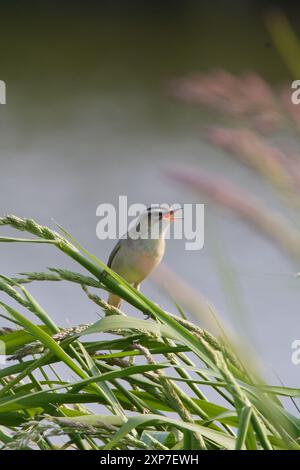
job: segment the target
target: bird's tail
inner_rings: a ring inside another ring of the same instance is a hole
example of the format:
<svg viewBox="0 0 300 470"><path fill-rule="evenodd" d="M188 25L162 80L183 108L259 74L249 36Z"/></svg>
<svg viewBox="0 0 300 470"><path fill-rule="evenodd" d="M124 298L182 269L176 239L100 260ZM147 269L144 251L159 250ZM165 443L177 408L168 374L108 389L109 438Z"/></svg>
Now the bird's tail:
<svg viewBox="0 0 300 470"><path fill-rule="evenodd" d="M111 293L108 298L108 304L109 304L117 308L119 308L121 305L122 299L118 296L114 294Z"/></svg>

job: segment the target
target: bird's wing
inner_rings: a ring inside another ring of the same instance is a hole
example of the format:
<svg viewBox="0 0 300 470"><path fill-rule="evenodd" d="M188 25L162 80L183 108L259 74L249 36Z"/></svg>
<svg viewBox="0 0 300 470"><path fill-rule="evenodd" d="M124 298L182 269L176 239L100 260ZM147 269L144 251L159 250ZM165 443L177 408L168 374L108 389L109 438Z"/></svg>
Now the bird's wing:
<svg viewBox="0 0 300 470"><path fill-rule="evenodd" d="M109 257L107 264L108 267L112 267L112 264L113 260L120 249L121 247L121 241L120 239L113 249Z"/></svg>

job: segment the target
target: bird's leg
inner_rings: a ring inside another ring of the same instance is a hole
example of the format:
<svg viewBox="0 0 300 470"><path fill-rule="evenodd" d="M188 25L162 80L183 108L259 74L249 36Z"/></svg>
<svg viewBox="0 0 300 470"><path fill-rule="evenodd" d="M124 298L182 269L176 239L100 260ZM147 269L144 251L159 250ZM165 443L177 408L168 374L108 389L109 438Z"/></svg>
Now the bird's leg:
<svg viewBox="0 0 300 470"><path fill-rule="evenodd" d="M105 280L105 278L107 275L108 274L107 271L103 270L98 279L101 284L104 278Z"/></svg>
<svg viewBox="0 0 300 470"><path fill-rule="evenodd" d="M155 318L152 313L151 311L146 312L148 313L144 312L145 316L146 315L144 319L145 320L151 319L149 318L155 319Z"/></svg>
<svg viewBox="0 0 300 470"><path fill-rule="evenodd" d="M133 283L133 287L139 291L140 289L140 285L142 284L138 283Z"/></svg>
<svg viewBox="0 0 300 470"><path fill-rule="evenodd" d="M121 307L122 300L120 297L110 292L109 295L108 300L108 304L119 309L120 305ZM108 273L107 271L103 270L98 279L101 284L103 284L103 279L105 279L107 277Z"/></svg>

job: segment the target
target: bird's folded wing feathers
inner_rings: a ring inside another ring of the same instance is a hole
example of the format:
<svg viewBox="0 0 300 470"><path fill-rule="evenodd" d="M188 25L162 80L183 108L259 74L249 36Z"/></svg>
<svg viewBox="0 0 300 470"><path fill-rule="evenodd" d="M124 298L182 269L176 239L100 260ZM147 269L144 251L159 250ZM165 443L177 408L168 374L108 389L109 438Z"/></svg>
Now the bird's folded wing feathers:
<svg viewBox="0 0 300 470"><path fill-rule="evenodd" d="M108 267L112 267L112 263L115 256L117 254L121 247L121 242L120 239L113 249L109 257L107 264Z"/></svg>

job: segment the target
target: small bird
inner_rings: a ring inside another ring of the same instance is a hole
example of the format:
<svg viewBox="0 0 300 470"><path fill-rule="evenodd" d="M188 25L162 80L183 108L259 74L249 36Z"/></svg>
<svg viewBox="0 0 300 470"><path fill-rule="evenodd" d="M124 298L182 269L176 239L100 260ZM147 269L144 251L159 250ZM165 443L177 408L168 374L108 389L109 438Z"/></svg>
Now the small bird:
<svg viewBox="0 0 300 470"><path fill-rule="evenodd" d="M163 257L165 250L165 236L171 221L176 220L175 213L178 209L174 210L169 210L161 206L157 207L150 207L139 216L134 227L128 230L126 238L121 238L111 252L107 265L131 284L138 290L141 283L160 263ZM122 300L119 296L111 293L108 299L109 304L119 308Z"/></svg>

